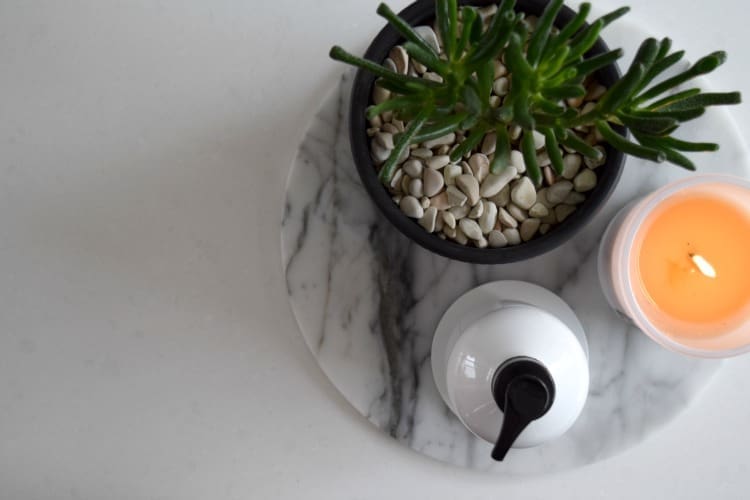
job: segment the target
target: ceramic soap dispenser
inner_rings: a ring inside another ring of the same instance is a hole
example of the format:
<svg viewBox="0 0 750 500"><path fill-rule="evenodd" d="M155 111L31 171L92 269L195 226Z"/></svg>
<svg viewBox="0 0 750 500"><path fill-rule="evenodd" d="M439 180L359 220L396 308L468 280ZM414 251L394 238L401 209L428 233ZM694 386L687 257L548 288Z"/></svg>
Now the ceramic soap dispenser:
<svg viewBox="0 0 750 500"><path fill-rule="evenodd" d="M436 384L443 399L465 426L478 437L495 444L492 455L495 460L503 460L510 448L535 446L560 436L573 425L585 404L589 385L587 342L582 326L569 306L552 292L533 284L516 281L498 281L475 288L461 297L446 311L437 328L432 347L432 369Z"/></svg>

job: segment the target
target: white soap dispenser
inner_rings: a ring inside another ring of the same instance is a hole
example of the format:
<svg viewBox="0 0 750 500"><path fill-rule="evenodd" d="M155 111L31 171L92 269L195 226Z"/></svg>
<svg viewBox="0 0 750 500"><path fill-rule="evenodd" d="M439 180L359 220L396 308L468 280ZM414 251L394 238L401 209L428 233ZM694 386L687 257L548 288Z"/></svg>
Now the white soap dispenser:
<svg viewBox="0 0 750 500"><path fill-rule="evenodd" d="M432 347L432 369L436 384L443 399L465 426L477 436L495 445L491 457L501 461L512 446L520 448L535 446L560 436L573 425L584 406L588 392L589 378L587 343L582 326L569 306L552 292L533 284L517 281L501 281L485 284L466 293L447 309L437 328Z"/></svg>

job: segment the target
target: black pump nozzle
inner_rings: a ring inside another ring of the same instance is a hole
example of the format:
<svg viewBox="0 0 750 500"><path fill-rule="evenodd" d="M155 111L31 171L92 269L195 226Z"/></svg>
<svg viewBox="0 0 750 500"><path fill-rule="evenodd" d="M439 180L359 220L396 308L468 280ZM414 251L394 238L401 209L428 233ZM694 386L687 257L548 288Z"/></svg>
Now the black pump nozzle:
<svg viewBox="0 0 750 500"><path fill-rule="evenodd" d="M492 386L493 398L504 414L503 424L492 452L492 459L502 461L519 434L533 421L543 416L549 409L554 401L555 389L553 380L548 370L538 361L532 358L522 357L517 357L509 360L499 367L494 376Z"/></svg>

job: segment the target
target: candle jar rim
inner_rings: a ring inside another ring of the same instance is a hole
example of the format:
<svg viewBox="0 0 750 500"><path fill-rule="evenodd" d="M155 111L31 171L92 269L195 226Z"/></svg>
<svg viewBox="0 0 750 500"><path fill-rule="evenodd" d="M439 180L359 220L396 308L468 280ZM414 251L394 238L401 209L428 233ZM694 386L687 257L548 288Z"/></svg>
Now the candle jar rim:
<svg viewBox="0 0 750 500"><path fill-rule="evenodd" d="M636 290L631 275L631 267L636 249L635 240L647 217L652 213L654 209L668 199L687 189L697 186L711 184L722 184L737 188L746 189L750 195L750 180L727 174L698 174L665 185L649 194L634 205L632 214L625 223L624 232L625 241L632 242L625 249L619 257L619 263L616 267L620 282L624 284L628 290ZM750 351L750 342L733 348L719 349L700 348L683 344L662 332L647 316L633 293L625 293L621 295L632 321L654 340L668 348L681 353L702 358L722 358L736 356Z"/></svg>

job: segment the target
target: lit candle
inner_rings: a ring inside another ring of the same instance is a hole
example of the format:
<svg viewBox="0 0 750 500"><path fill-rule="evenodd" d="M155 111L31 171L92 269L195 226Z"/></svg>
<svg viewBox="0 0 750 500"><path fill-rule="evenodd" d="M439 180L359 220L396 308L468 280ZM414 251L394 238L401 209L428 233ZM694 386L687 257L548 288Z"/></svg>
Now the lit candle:
<svg viewBox="0 0 750 500"><path fill-rule="evenodd" d="M750 350L750 182L732 177L711 175L694 177L671 184L628 206L617 215L605 234L599 256L599 272L605 295L612 306L628 317L642 330L659 343L680 352L703 357L725 357Z"/></svg>

